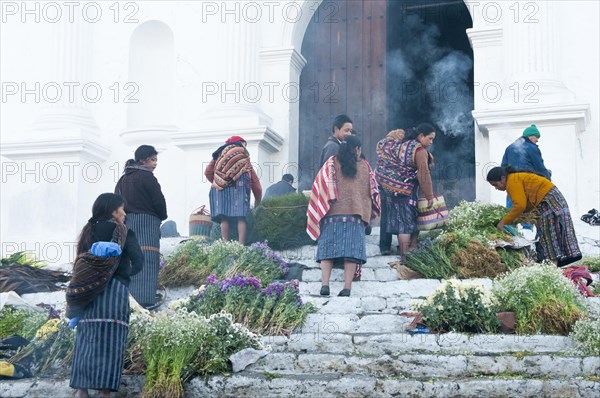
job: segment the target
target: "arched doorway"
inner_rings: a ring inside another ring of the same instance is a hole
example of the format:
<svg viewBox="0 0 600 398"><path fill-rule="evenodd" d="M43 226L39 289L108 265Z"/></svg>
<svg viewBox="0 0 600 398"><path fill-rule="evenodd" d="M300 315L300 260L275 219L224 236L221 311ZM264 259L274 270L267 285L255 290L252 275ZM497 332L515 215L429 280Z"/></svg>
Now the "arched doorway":
<svg viewBox="0 0 600 398"><path fill-rule="evenodd" d="M432 171L437 191L446 195L451 206L461 199L473 200L475 196L474 165L474 131L471 113L473 106L473 53L465 31L472 26L471 17L463 1L417 0L326 0L320 4L307 28L301 51L307 62L300 78L301 95L300 104L299 147L300 187L308 190L316 171L321 150L331 132L331 122L337 114L346 113L353 119L355 128L363 140L364 152L372 166L376 165L375 145L390 129L414 126L422 121L430 121L439 131L433 150L438 165Z"/></svg>

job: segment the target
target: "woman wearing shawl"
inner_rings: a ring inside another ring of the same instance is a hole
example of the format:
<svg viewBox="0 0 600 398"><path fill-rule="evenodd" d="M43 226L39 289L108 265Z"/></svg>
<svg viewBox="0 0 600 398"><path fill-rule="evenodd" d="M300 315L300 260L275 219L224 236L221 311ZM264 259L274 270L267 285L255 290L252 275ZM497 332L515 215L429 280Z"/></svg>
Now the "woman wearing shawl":
<svg viewBox="0 0 600 398"><path fill-rule="evenodd" d="M212 183L209 196L212 220L221 224L222 239L228 241L230 237L229 222L237 220L238 239L241 244L245 244L246 238L246 218L249 214L250 204L250 190L253 193L256 207L260 202L262 197L262 189L258 178L251 164L249 154L246 148L246 142L241 136L232 136L212 154L212 159L205 171L205 176Z"/></svg>
<svg viewBox="0 0 600 398"><path fill-rule="evenodd" d="M139 272L143 265L143 255L134 232L124 225L125 214L123 197L110 193L103 193L93 203L92 216L82 230L78 241L77 250L78 258L90 250L95 242L118 241L122 249L116 266L108 277L108 281L100 293L78 313L80 319L77 324L74 356L72 361L70 386L77 389L76 397L89 397L88 389L100 390L103 397L110 397L110 391L117 391L119 387L127 339L130 312L128 287L131 276ZM91 274L85 269L74 269L73 282L88 279ZM80 278L80 271L87 275Z"/></svg>
<svg viewBox="0 0 600 398"><path fill-rule="evenodd" d="M167 218L166 202L159 183L153 173L157 166L157 152L154 147L147 145L142 145L135 150L135 159L129 159L126 163L123 175L119 180L115 188L115 193L122 196L125 200L125 210L127 214L126 225L134 231L145 254L145 261L143 270L139 274L132 278L130 292L139 304L146 308L152 308L156 305L157 299L158 276L160 265L160 223Z"/></svg>
<svg viewBox="0 0 600 398"><path fill-rule="evenodd" d="M416 128L409 131L403 142L397 139L383 139L378 145L377 149L379 161L376 171L376 179L384 191L386 220L381 222L386 226L380 233L397 234L401 259L403 259L406 252L416 247L418 234L417 223L417 201L420 189L421 193L428 201L428 206L432 205L434 196L429 167L432 157L427 150L435 138L435 129L427 123L421 123Z"/></svg>
<svg viewBox="0 0 600 398"><path fill-rule="evenodd" d="M373 218L379 215L380 209L379 191L372 171L367 161L361 158L361 142L357 136L348 136L341 144L338 154L329 158L319 171L314 181L307 213L307 232L313 240L318 240L316 261L321 263L322 275L322 286L319 294L326 296L330 294L329 281L334 261L340 259L344 261L344 288L339 292L338 296L350 296L352 282L357 266L366 263L367 258L366 253L365 228Z"/></svg>
<svg viewBox="0 0 600 398"><path fill-rule="evenodd" d="M379 248L382 255L391 255L392 234L386 232L388 219L387 209L388 193L384 188L381 181L386 178L387 170L394 168L397 163L397 158L395 154L398 152L398 148L405 136L405 131L401 129L391 130L382 140L377 143L377 152L378 160L377 167L375 171L375 176L378 183L381 197L381 211Z"/></svg>
<svg viewBox="0 0 600 398"><path fill-rule="evenodd" d="M522 214L536 209L540 214L540 219L537 225L538 241L536 245L537 256L539 261L548 260L552 261L559 266L567 265L582 258L575 233L568 205L563 195L553 183L545 177L530 172L516 172L511 166L505 167L494 167L488 172L487 181L498 190L507 192L513 204L511 211L497 224L497 229L503 231L505 226L511 223Z"/></svg>

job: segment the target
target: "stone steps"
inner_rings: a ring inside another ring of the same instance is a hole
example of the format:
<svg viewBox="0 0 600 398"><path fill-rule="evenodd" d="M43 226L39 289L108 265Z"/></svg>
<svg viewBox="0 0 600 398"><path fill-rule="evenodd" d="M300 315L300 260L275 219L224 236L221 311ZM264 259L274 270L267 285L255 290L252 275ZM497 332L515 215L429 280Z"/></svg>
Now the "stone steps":
<svg viewBox="0 0 600 398"><path fill-rule="evenodd" d="M518 375L522 377L572 378L577 377L590 377L598 374L600 367L597 358L576 356L534 355L477 355L425 354L403 353L393 355L361 356L350 356L342 354L320 353L271 353L246 369L246 372L269 374L305 376L326 375L341 377L348 375L384 378L400 377L414 380L431 379L465 378L487 376Z"/></svg>
<svg viewBox="0 0 600 398"><path fill-rule="evenodd" d="M307 376L282 375L266 372L256 373L248 371L230 376L214 376L208 379L194 378L184 385L184 398L207 397L299 397L340 398L372 397L376 398L391 397L424 397L503 398L507 397L536 398L544 397L595 398L600 390L600 383L584 378L566 379L526 378L509 375L502 377L453 378L440 380L435 378L407 379L400 377L377 377L373 376L326 374ZM0 383L0 396L5 398L42 397L73 397L73 391L68 384L68 380L58 380L33 378ZM144 376L123 376L121 387L117 393L113 393L112 398L136 397L140 396L144 382Z"/></svg>
<svg viewBox="0 0 600 398"><path fill-rule="evenodd" d="M272 352L303 353L326 353L364 356L393 355L408 353L420 354L424 353L442 355L450 354L467 355L528 354L551 355L566 355L570 352L575 350L572 340L566 336L535 335L519 336L521 335L483 334L470 335L458 333L434 334L423 334L411 335L407 333L372 333L358 334L336 333L325 330L313 330L309 331L303 329L303 333L292 334L288 337L284 336L263 336L263 343L271 347Z"/></svg>
<svg viewBox="0 0 600 398"><path fill-rule="evenodd" d="M600 388L600 383L584 379L554 380L512 377L498 378L478 378L438 380L434 379L420 380L410 380L397 377L380 377L356 375L340 376L336 374L314 375L310 377L302 376L283 376L275 374L254 374L246 372L228 377L218 376L210 378L207 382L198 378L191 380L185 387L186 392L185 397L211 396L226 397L297 397L301 396L325 398L384 397L452 397L475 398L487 397L494 398L516 397L525 398L556 397L595 398Z"/></svg>

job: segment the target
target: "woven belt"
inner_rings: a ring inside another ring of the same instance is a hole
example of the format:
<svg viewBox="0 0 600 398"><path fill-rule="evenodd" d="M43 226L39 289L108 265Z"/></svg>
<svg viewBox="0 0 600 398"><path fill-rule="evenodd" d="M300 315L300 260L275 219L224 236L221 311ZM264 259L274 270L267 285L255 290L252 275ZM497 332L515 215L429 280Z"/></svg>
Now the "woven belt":
<svg viewBox="0 0 600 398"><path fill-rule="evenodd" d="M353 222L358 223L358 222L362 223L362 220L360 216L352 215L333 215L335 216L330 216L323 219L321 223L326 224L337 222Z"/></svg>
<svg viewBox="0 0 600 398"><path fill-rule="evenodd" d="M160 249L155 247L149 246L140 246L140 249L143 250L152 251L160 253Z"/></svg>

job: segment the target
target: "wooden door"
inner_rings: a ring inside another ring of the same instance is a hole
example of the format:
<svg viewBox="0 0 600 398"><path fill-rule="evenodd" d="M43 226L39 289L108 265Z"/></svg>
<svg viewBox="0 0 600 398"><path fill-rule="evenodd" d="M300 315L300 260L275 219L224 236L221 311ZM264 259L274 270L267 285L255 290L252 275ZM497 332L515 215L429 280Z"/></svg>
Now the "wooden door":
<svg viewBox="0 0 600 398"><path fill-rule="evenodd" d="M299 80L301 89L299 128L299 181L300 189L309 189L319 165L321 150L330 135L333 119L339 114L346 113L353 121L353 126L363 142L363 152L373 167L376 163L375 145L386 133L386 0L325 0L318 9L308 27L304 38L301 53L308 60Z"/></svg>

